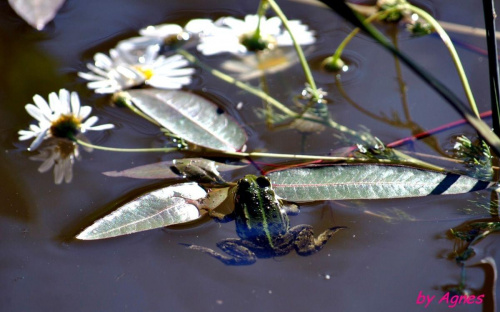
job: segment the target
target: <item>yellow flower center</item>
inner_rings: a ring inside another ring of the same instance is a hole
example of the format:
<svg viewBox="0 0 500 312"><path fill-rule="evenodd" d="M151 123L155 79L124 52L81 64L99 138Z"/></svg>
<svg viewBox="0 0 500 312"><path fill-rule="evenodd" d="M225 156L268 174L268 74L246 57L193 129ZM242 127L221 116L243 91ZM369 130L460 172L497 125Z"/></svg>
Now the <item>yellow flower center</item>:
<svg viewBox="0 0 500 312"><path fill-rule="evenodd" d="M148 80L154 75L154 71L150 68L143 66L137 65L133 67L142 74L143 74L146 80Z"/></svg>
<svg viewBox="0 0 500 312"><path fill-rule="evenodd" d="M50 129L50 133L53 137L66 138L72 139L78 134L81 127L81 120L71 114L69 115L62 115L56 120L52 122Z"/></svg>

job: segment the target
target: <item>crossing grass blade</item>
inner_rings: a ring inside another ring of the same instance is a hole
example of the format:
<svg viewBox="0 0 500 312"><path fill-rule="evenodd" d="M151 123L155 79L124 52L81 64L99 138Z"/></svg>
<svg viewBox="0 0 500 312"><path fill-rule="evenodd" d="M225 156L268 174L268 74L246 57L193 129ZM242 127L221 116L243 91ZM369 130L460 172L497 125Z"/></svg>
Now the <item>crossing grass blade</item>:
<svg viewBox="0 0 500 312"><path fill-rule="evenodd" d="M497 155L500 155L500 138L492 132L490 127L474 114L471 109L443 84L430 73L424 69L402 52L396 49L385 36L384 36L374 27L368 23L364 23L364 19L349 8L347 4L341 0L320 0L341 16L350 22L355 26L358 27L368 34L386 49L395 55L436 91L462 116L472 125L483 139L488 142Z"/></svg>

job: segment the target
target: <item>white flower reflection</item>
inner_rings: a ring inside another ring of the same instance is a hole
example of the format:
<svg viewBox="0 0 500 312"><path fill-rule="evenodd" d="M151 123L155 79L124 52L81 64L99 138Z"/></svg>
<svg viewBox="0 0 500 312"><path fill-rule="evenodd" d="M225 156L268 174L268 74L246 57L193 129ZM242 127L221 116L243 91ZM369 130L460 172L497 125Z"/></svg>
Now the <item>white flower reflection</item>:
<svg viewBox="0 0 500 312"><path fill-rule="evenodd" d="M235 54L244 54L250 51L253 52L261 50L272 49L278 46L292 46L293 42L289 33L283 27L281 21L278 17L272 17L268 19L264 16L261 17L260 26L260 35L256 37L256 31L259 19L258 15L247 15L244 20L237 19L233 17L224 17L219 19L214 23L216 28L206 35L201 35L197 49L205 55L212 55L227 52ZM315 42L314 32L308 29L308 27L297 20L292 20L288 23L295 38L300 45L309 45Z"/></svg>
<svg viewBox="0 0 500 312"><path fill-rule="evenodd" d="M91 106L81 106L77 92L70 92L65 89L61 89L57 95L55 92L49 93L49 103L39 95L35 95L33 98L35 105L31 104L26 104L25 109L30 115L37 120L38 124L31 124L28 130L22 130L18 131L20 141L29 140L35 138L27 150L34 150L38 148L44 140L52 137L57 138L64 138L71 139L75 137L79 134L88 131L97 131L111 129L115 125L109 124L94 126L99 117L93 116L88 118L92 110Z"/></svg>
<svg viewBox="0 0 500 312"><path fill-rule="evenodd" d="M265 74L274 74L290 68L299 62L296 51L291 47L279 47L272 50L264 51L258 54L233 55L221 63L220 67L224 70L230 72L239 80L245 81L263 76ZM303 50L306 56L313 51L314 47L309 47Z"/></svg>
<svg viewBox="0 0 500 312"><path fill-rule="evenodd" d="M188 62L185 58L180 55L174 55L167 57L159 54L160 50L160 45L151 45L146 50L145 54L139 58L135 63L131 61L130 55L115 49L110 49L110 57L102 53L97 53L94 57L94 64L89 63L87 66L90 72L79 72L77 75L86 80L90 81L87 85L89 89L94 89L96 93L106 94L120 91L145 84L156 88L165 89L179 89L183 86L191 83L191 75L196 71L192 68L187 68Z"/></svg>
<svg viewBox="0 0 500 312"><path fill-rule="evenodd" d="M60 139L53 139L45 145L40 148L37 155L30 157L31 160L43 162L38 169L39 173L44 173L53 168L54 180L55 184L60 184L64 181L66 183L70 183L73 178L73 166L76 160L80 160L79 148L77 144L68 140Z"/></svg>

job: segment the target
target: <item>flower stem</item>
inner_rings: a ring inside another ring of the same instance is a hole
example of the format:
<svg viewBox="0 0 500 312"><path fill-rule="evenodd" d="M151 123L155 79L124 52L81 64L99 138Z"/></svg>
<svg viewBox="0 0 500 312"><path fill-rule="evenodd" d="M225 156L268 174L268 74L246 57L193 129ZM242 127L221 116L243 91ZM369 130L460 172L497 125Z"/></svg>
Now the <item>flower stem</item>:
<svg viewBox="0 0 500 312"><path fill-rule="evenodd" d="M109 151L116 152L162 152L166 153L178 151L180 149L176 148L120 148L106 147L92 144L73 137L73 141L80 145L91 148L99 150Z"/></svg>
<svg viewBox="0 0 500 312"><path fill-rule="evenodd" d="M261 0L258 7L257 14L258 18L257 27L252 38L258 40L260 37L261 31L260 33L261 20L268 8L268 4L267 4L266 0Z"/></svg>
<svg viewBox="0 0 500 312"><path fill-rule="evenodd" d="M459 57L449 36L440 24L429 14L426 11L419 8L408 3L408 4L403 5L411 11L417 14L429 23L436 31L447 48L454 62L463 87L471 108L477 117L479 113L467 78ZM359 28L356 28L344 39L332 56L328 58L325 65L334 68L339 61L342 53L345 47L359 31ZM365 22L370 23L377 18L383 15L402 9L401 5L393 8L375 13L365 19Z"/></svg>
<svg viewBox="0 0 500 312"><path fill-rule="evenodd" d="M130 109L131 111L145 119L158 126L161 126L158 122L135 107L132 103L130 95L125 91L114 93L112 99L114 103L118 102L123 105Z"/></svg>
<svg viewBox="0 0 500 312"><path fill-rule="evenodd" d="M292 118L298 118L301 116L299 114L293 111L288 108L283 104L267 94L261 90L239 81L232 77L224 73L210 67L204 64L198 60L195 56L184 50L180 49L176 51L185 57L188 61L201 67L213 75L222 80L226 82L234 85L266 101L277 109L286 114Z"/></svg>
<svg viewBox="0 0 500 312"><path fill-rule="evenodd" d="M341 61L341 56L345 48L350 41L358 34L360 30L359 28L355 28L339 45L335 51L333 55L325 60L325 65L323 65L327 68L335 69L339 69L337 64ZM370 16L365 19L365 22L370 23L381 16L388 13L398 10L398 8L394 8L384 11L379 11Z"/></svg>
<svg viewBox="0 0 500 312"><path fill-rule="evenodd" d="M279 158L289 159L306 160L320 160L337 162L354 163L371 163L394 164L400 164L419 167L440 172L446 171L444 168L427 163L407 156L401 153L397 155L406 159L400 159L396 161L388 159L379 159L375 161L371 159L364 159L348 157L325 156L315 155L308 155L286 154L269 153L255 152L246 153L240 152L223 152L224 154L229 156L244 157L256 157Z"/></svg>
<svg viewBox="0 0 500 312"><path fill-rule="evenodd" d="M460 78L465 92L471 108L477 117L479 117L479 113L466 75L462 65L460 59L452 42L450 38L446 32L436 20L429 14L424 10L410 4L408 4L408 8L413 12L417 14L429 23L435 30L439 35L441 39L445 45L448 49L451 56L455 64L458 74Z"/></svg>
<svg viewBox="0 0 500 312"><path fill-rule="evenodd" d="M226 82L234 85L250 93L259 97L274 107L287 115L291 118L300 119L324 124L339 131L359 139L368 144L372 143L370 139L365 135L361 134L356 131L337 123L330 118L326 121L320 118L304 116L293 111L288 108L283 104L261 90L241 82L230 76L206 65L199 61L195 56L184 50L180 49L176 51L185 57L188 61L201 67L218 78Z"/></svg>
<svg viewBox="0 0 500 312"><path fill-rule="evenodd" d="M315 101L319 101L322 99L322 95L318 90L306 59L305 58L302 48L301 48L291 30L287 18L280 8L274 0L265 0L275 12L282 22L284 26L288 32L291 38L298 56L305 75L308 83L312 91L312 96Z"/></svg>

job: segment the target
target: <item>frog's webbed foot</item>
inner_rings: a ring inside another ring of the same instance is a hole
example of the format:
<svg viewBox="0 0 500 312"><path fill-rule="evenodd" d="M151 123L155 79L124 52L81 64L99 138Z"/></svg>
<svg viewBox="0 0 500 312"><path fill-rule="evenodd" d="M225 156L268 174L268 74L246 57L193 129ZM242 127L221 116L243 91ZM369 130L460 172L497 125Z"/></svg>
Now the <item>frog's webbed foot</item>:
<svg viewBox="0 0 500 312"><path fill-rule="evenodd" d="M338 231L347 227L341 226L333 227L326 230L315 238L312 226L308 225L297 225L289 230L296 235L295 238L294 244L297 254L304 256L310 255L317 252L322 249L328 240Z"/></svg>
<svg viewBox="0 0 500 312"><path fill-rule="evenodd" d="M217 243L218 247L228 255L221 254L209 248L196 245L184 244L187 248L205 253L217 259L223 263L227 265L249 265L255 263L257 259L255 255L251 250L244 246L246 242L239 239L227 239Z"/></svg>

